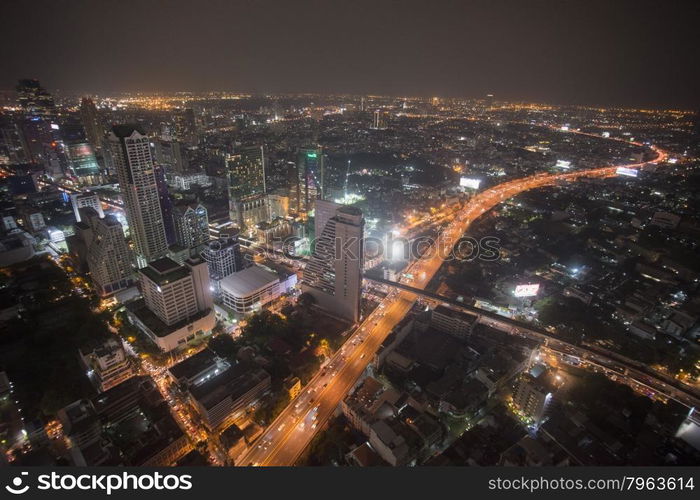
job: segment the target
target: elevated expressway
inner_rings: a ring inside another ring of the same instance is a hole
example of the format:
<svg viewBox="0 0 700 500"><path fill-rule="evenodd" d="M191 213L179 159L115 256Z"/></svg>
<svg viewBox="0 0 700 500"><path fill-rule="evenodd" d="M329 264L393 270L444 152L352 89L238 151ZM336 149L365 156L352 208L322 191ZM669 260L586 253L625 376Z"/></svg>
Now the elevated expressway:
<svg viewBox="0 0 700 500"><path fill-rule="evenodd" d="M406 290L394 290L362 322L326 366L308 383L297 397L285 408L241 459L239 465L268 466L287 466L294 465L317 432L333 414L341 401L352 388L386 337L413 307L418 297L416 293ZM447 225L436 241L434 251L413 262L406 271L415 277L405 284L421 290L429 283L457 242L473 221L500 203L525 191L575 181L584 178L605 178L615 176L618 167L637 168L666 161L667 156L665 152L652 147L657 157L650 161L630 164L610 166L558 174L541 174L507 182L486 190L473 197L451 223Z"/></svg>
<svg viewBox="0 0 700 500"><path fill-rule="evenodd" d="M502 316L496 313L465 304L459 301L443 297L435 293L415 288L405 284L378 278L365 276L365 279L380 284L410 292L434 302L443 303L475 315L477 322L508 333L536 340L562 357L594 364L607 371L626 378L633 383L646 388L649 393L661 395L685 405L689 408L700 407L700 396L692 388L669 376L653 370L643 363L594 345L585 344L579 345L568 342L542 328L520 321Z"/></svg>

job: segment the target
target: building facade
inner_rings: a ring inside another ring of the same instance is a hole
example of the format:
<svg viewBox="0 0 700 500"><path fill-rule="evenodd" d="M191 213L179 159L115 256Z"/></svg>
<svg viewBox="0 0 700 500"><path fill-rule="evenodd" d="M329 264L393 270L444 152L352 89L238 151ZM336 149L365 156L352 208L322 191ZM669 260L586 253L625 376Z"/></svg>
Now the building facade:
<svg viewBox="0 0 700 500"><path fill-rule="evenodd" d="M150 142L144 131L137 125L115 125L109 135L109 141L112 160L116 171L122 194L131 236L133 238L138 267L144 267L147 263L166 255L168 247L158 187L154 170L155 166L151 154Z"/></svg>
<svg viewBox="0 0 700 500"><path fill-rule="evenodd" d="M200 336L209 333L215 325L212 296L207 265L202 259L188 259L181 265L169 258L165 257L152 262L146 267L139 270L139 280L143 300L127 305L127 312L131 321L138 326L162 351L169 351L180 347Z"/></svg>
<svg viewBox="0 0 700 500"><path fill-rule="evenodd" d="M254 265L239 272L230 275L221 280L220 290L222 302L235 313L242 315L258 310L292 289L296 283L296 274L282 275L258 265Z"/></svg>
<svg viewBox="0 0 700 500"><path fill-rule="evenodd" d="M346 319L354 323L360 319L360 308L363 266L363 240L364 220L361 210L350 206L340 206L334 215L328 219L320 235L316 237L315 247L312 255L304 270L301 288L303 292L309 292L315 299L320 307L339 317Z"/></svg>
<svg viewBox="0 0 700 500"><path fill-rule="evenodd" d="M307 213L314 209L316 199L323 199L325 187L325 170L323 150L320 147L300 149L297 155L296 169L297 171L297 213Z"/></svg>
<svg viewBox="0 0 700 500"><path fill-rule="evenodd" d="M81 222L76 224L76 234L83 242L86 253L85 258L95 290L102 297L109 296L134 285L133 256L126 241L122 226L114 216L110 215L102 217L91 207L79 208Z"/></svg>
<svg viewBox="0 0 700 500"><path fill-rule="evenodd" d="M207 263L209 270L210 279L215 292L219 294L221 280L232 274L243 270L244 266L244 261L240 249L240 244L237 237L221 237L220 239L211 241L207 243L201 252L201 256Z"/></svg>
<svg viewBox="0 0 700 500"><path fill-rule="evenodd" d="M87 193L71 194L71 202L76 220L77 222L81 222L80 213L81 208L89 207L95 210L100 218L104 217L104 214L99 196L95 193L85 192Z"/></svg>
<svg viewBox="0 0 700 500"><path fill-rule="evenodd" d="M249 228L260 222L267 220L269 216L266 195L266 182L265 175L266 163L264 146L242 147L236 153L226 156L226 167L228 182L229 204L229 211L230 219L241 228Z"/></svg>
<svg viewBox="0 0 700 500"><path fill-rule="evenodd" d="M175 206L173 215L175 227L176 239L177 244L185 248L190 249L191 254L196 255L203 249L205 244L209 241L209 225L207 209L202 204L194 203L183 203Z"/></svg>

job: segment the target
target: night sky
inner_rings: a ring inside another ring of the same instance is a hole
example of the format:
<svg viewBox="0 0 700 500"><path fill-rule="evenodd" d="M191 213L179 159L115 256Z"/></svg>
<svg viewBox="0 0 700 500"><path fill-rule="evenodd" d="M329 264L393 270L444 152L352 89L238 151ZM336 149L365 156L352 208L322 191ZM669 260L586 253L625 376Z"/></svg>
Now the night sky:
<svg viewBox="0 0 700 500"><path fill-rule="evenodd" d="M503 99L559 103L700 108L700 1L592 0L390 1L386 0L188 1L120 1L4 0L0 7L0 89L12 89L20 77L38 78L51 91L59 89L65 92L215 90L255 92L303 92L478 97L490 92Z"/></svg>

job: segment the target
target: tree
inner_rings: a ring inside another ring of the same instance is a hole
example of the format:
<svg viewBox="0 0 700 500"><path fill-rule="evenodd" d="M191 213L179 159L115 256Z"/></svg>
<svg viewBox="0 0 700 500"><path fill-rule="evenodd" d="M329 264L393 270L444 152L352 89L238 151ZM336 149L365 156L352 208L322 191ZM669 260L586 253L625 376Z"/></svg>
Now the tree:
<svg viewBox="0 0 700 500"><path fill-rule="evenodd" d="M298 298L297 302L300 307L304 309L308 309L312 307L312 306L316 304L316 299L308 292L304 292Z"/></svg>
<svg viewBox="0 0 700 500"><path fill-rule="evenodd" d="M219 335L219 336L210 338L208 344L209 348L222 358L230 359L234 359L241 344L228 335Z"/></svg>

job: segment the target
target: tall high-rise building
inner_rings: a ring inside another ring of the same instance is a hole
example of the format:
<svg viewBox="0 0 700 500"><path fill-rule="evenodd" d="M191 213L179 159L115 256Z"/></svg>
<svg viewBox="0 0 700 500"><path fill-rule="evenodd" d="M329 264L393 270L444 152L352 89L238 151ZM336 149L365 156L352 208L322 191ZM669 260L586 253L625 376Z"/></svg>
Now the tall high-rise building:
<svg viewBox="0 0 700 500"><path fill-rule="evenodd" d="M187 169L188 165L186 157L183 155L182 150L181 143L174 140L169 140L166 138L162 138L155 142L156 159L159 165L163 166L169 174L183 174Z"/></svg>
<svg viewBox="0 0 700 500"><path fill-rule="evenodd" d="M307 213L314 209L315 199L323 199L325 194L325 178L324 157L322 148L317 147L315 148L304 148L299 150L297 157L296 170L297 168L297 211Z"/></svg>
<svg viewBox="0 0 700 500"><path fill-rule="evenodd" d="M0 162L6 162L12 164L27 163L29 159L26 146L24 143L19 123L9 115L0 112Z"/></svg>
<svg viewBox="0 0 700 500"><path fill-rule="evenodd" d="M168 247L154 164L151 154L149 139L139 125L115 125L109 135L110 151L122 193L129 227L135 246L138 268L143 267L149 262L166 255Z"/></svg>
<svg viewBox="0 0 700 500"><path fill-rule="evenodd" d="M314 212L314 228L315 230L314 235L315 239L320 237L327 223L336 213L339 208L344 205L328 200L317 200Z"/></svg>
<svg viewBox="0 0 700 500"><path fill-rule="evenodd" d="M241 228L249 228L268 219L268 209L265 197L266 188L265 175L265 155L264 146L242 147L236 152L227 156L226 161L229 195L229 211L231 220Z"/></svg>
<svg viewBox="0 0 700 500"><path fill-rule="evenodd" d="M360 319L360 309L363 263L363 238L364 222L362 211L355 207L347 206L339 206L334 215L328 219L320 235L316 237L315 247L311 258L305 268L301 287L302 291L310 293L316 300L319 306L337 316L356 322Z"/></svg>
<svg viewBox="0 0 700 500"><path fill-rule="evenodd" d="M178 111L175 116L175 134L177 139L188 146L197 146L198 141L196 122L194 110L190 108Z"/></svg>
<svg viewBox="0 0 700 500"><path fill-rule="evenodd" d="M534 425L538 426L543 421L549 406L552 399L552 389L549 384L542 380L544 376L535 377L529 373L522 375L518 382L513 395L513 402L520 412L527 418L531 420Z"/></svg>
<svg viewBox="0 0 700 500"><path fill-rule="evenodd" d="M209 333L215 325L216 321L213 309L213 301L207 264L202 259L186 259L182 265L165 256L151 263L138 271L141 292L144 300L131 303L127 306L127 313L131 321L137 326L163 351L170 351L183 346L199 336Z"/></svg>
<svg viewBox="0 0 700 500"><path fill-rule="evenodd" d="M96 152L102 149L105 132L100 119L99 113L92 99L88 97L84 97L81 99L80 110L80 117L86 133L88 141Z"/></svg>
<svg viewBox="0 0 700 500"><path fill-rule="evenodd" d="M207 262L210 278L215 292L219 293L221 280L230 275L243 269L244 263L240 249L240 245L237 236L231 237L222 236L221 238L209 242L204 248L201 253L201 257Z"/></svg>
<svg viewBox="0 0 700 500"><path fill-rule="evenodd" d="M55 111L55 103L52 95L41 86L39 81L35 79L23 79L18 82L17 88L18 100L20 105L27 115L34 117L45 117L53 115Z"/></svg>
<svg viewBox="0 0 700 500"><path fill-rule="evenodd" d="M89 207L95 210L100 218L104 218L104 214L99 196L95 193L86 192L84 193L79 193L71 195L71 202L76 220L77 222L81 222L81 218L80 209L82 208Z"/></svg>
<svg viewBox="0 0 700 500"><path fill-rule="evenodd" d="M190 250L191 255L197 255L209 240L209 228L208 213L206 207L199 203L181 203L175 206L173 216L175 224L176 238L177 244Z"/></svg>
<svg viewBox="0 0 700 500"><path fill-rule="evenodd" d="M385 130L387 127L387 113L382 110L375 110L373 116L373 122L371 128L377 130Z"/></svg>
<svg viewBox="0 0 700 500"><path fill-rule="evenodd" d="M174 219L174 206L169 193L165 172L165 168L161 165L155 165L154 171L157 189L160 203L160 207L166 236L166 241L168 246L174 245L177 241L177 238Z"/></svg>
<svg viewBox="0 0 700 500"><path fill-rule="evenodd" d="M134 285L132 255L125 238L122 226L114 216L110 215L102 217L91 207L79 208L80 220L76 225L76 235L82 240L87 253L86 258L87 264L93 284L98 294L103 297L113 294Z"/></svg>
<svg viewBox="0 0 700 500"><path fill-rule="evenodd" d="M141 290L147 308L155 314L167 325L173 325L179 322L194 317L200 312L212 307L212 299L209 284L208 269L206 263L200 260L187 260L183 266L166 257L153 262L139 271L140 276Z"/></svg>
<svg viewBox="0 0 700 500"><path fill-rule="evenodd" d="M29 162L39 165L44 164L48 159L50 155L51 146L53 139L51 132L50 123L38 116L23 118L19 124L19 129L25 152L25 156Z"/></svg>
<svg viewBox="0 0 700 500"><path fill-rule="evenodd" d="M90 184L99 182L100 173L100 169L95 156L93 148L89 142L86 135L86 131L81 123L75 119L69 119L64 122L60 128L60 136L66 154L69 173L80 182Z"/></svg>
<svg viewBox="0 0 700 500"><path fill-rule="evenodd" d="M254 146L252 147L244 147L238 148L236 152L227 156L226 160L227 172L229 184L229 199L238 200L254 195L266 193L265 172L266 163L264 146Z"/></svg>
<svg viewBox="0 0 700 500"><path fill-rule="evenodd" d="M94 152L90 144L86 142L65 143L65 149L69 164L71 173L78 179L84 183L93 184L99 182L100 170Z"/></svg>

